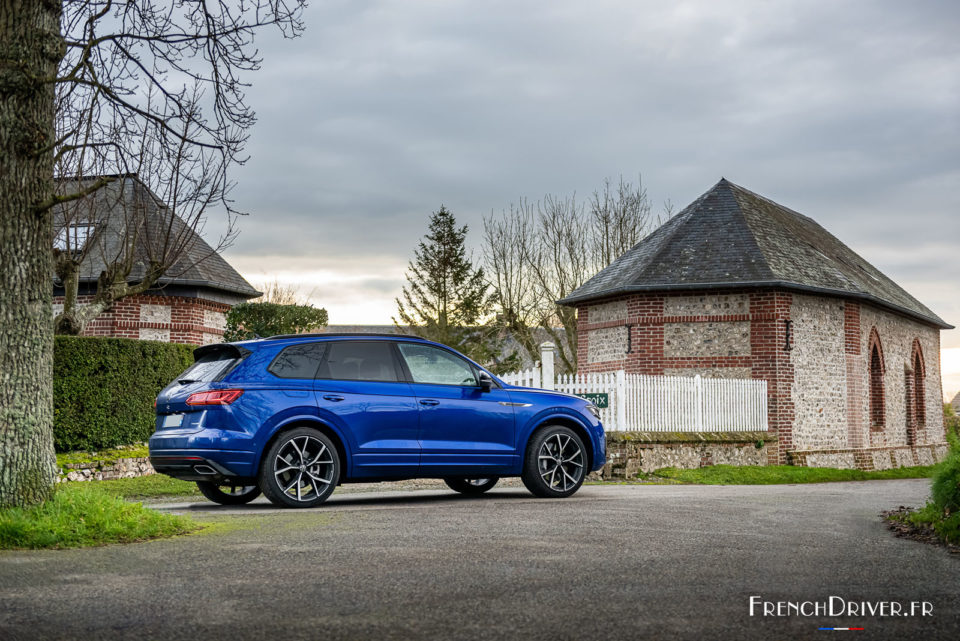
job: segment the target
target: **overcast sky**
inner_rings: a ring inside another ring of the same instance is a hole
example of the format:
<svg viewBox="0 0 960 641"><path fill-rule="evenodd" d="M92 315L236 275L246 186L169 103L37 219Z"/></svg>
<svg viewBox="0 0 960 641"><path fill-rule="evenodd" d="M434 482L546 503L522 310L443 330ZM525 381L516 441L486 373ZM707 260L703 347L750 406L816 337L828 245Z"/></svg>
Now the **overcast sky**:
<svg viewBox="0 0 960 641"><path fill-rule="evenodd" d="M265 60L248 95L259 116L248 150L252 158L238 173L237 205L250 213L226 258L256 285L274 277L297 286L329 311L331 323L389 324L407 262L431 212L443 204L472 229L469 241L478 248L482 217L524 197L536 199L548 193L587 196L608 177L642 178L653 201L683 207L723 176L815 219L952 324L960 320L960 2L724 1L415 1L316 0L306 13L306 34L293 42L267 33L257 41ZM947 393L960 389L960 330L943 333Z"/></svg>

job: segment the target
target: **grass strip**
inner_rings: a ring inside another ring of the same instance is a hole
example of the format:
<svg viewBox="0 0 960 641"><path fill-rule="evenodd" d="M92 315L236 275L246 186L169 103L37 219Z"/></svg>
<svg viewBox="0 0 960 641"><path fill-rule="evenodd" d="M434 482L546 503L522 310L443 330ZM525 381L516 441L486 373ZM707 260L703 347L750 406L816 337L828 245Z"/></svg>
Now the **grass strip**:
<svg viewBox="0 0 960 641"><path fill-rule="evenodd" d="M190 496L196 496L200 494L195 482L178 480L162 474L154 474L145 476L131 478L96 481L72 482L66 485L88 485L97 487L109 495L121 498L132 499Z"/></svg>
<svg viewBox="0 0 960 641"><path fill-rule="evenodd" d="M76 483L58 487L52 498L42 504L27 508L0 508L0 549L26 549L87 547L116 543L128 543L185 534L197 529L197 525L187 517L165 514L144 507L139 503L131 503L91 483Z"/></svg>
<svg viewBox="0 0 960 641"><path fill-rule="evenodd" d="M938 466L925 466L905 467L874 471L866 471L854 469L845 469L787 466L746 466L714 465L695 469L662 468L645 477L648 480L664 479L683 484L739 485L793 484L830 482L921 478L931 478Z"/></svg>
<svg viewBox="0 0 960 641"><path fill-rule="evenodd" d="M951 544L960 545L960 512L951 513L940 509L933 503L927 503L925 507L910 513L905 519L918 528L926 528L932 530L942 540Z"/></svg>

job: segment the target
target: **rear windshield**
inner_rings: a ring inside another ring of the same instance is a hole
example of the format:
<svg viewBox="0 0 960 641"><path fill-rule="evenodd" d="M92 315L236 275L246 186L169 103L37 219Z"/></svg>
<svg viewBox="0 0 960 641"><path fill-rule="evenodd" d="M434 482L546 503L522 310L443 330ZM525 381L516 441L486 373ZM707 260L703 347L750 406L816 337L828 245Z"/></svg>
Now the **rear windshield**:
<svg viewBox="0 0 960 641"><path fill-rule="evenodd" d="M235 364L238 359L235 352L228 350L222 350L204 354L177 378L178 382L184 383L195 382L211 382L216 380Z"/></svg>

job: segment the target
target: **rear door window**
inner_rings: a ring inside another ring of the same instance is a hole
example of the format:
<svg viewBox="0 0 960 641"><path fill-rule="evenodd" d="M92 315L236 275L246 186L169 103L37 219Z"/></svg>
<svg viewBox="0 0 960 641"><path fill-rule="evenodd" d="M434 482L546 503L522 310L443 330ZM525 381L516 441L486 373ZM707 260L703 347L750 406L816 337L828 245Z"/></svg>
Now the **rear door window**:
<svg viewBox="0 0 960 641"><path fill-rule="evenodd" d="M267 370L279 378L296 379L315 379L325 351L325 343L314 342L289 346L281 351L270 364Z"/></svg>
<svg viewBox="0 0 960 641"><path fill-rule="evenodd" d="M401 379L391 343L386 341L332 341L327 344L326 356L321 364L317 377L321 379L367 381L396 382Z"/></svg>

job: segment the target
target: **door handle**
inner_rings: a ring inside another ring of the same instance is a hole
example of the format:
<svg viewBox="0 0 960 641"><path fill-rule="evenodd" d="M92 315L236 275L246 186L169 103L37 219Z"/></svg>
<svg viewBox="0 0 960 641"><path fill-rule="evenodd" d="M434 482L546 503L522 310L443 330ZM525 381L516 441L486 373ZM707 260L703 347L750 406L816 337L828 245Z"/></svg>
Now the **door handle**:
<svg viewBox="0 0 960 641"><path fill-rule="evenodd" d="M328 394L323 396L324 399L330 401L336 402L343 401L345 397L337 395L329 394Z"/></svg>
<svg viewBox="0 0 960 641"><path fill-rule="evenodd" d="M428 399L422 399L419 403L425 406L434 406L439 405L439 401L438 400Z"/></svg>

